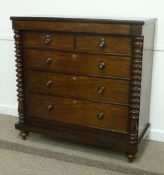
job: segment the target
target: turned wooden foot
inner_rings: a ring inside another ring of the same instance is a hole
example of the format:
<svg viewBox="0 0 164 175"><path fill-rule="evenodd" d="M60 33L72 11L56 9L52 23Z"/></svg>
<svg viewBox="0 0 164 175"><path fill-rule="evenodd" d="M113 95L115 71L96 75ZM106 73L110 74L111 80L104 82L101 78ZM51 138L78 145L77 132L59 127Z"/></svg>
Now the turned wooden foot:
<svg viewBox="0 0 164 175"><path fill-rule="evenodd" d="M126 157L128 158L129 163L132 163L136 156L136 154L126 153Z"/></svg>
<svg viewBox="0 0 164 175"><path fill-rule="evenodd" d="M21 136L23 140L26 140L26 138L29 134L29 132L27 131L20 131L19 136Z"/></svg>

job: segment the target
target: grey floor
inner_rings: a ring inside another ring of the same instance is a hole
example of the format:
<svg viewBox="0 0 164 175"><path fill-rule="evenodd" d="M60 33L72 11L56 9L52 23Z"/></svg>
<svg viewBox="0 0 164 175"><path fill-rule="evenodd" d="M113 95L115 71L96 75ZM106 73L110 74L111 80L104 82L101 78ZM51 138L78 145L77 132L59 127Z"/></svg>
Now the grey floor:
<svg viewBox="0 0 164 175"><path fill-rule="evenodd" d="M121 173L114 172L94 167L94 168L91 167L78 164L75 164L57 160L43 157L41 156L32 155L15 151L12 151L4 149L0 149L0 158L1 156L0 163L0 174L3 175L121 175Z"/></svg>
<svg viewBox="0 0 164 175"><path fill-rule="evenodd" d="M18 118L11 116L0 115L0 171L0 175L29 174L27 175L48 174L63 175L67 174L78 175L92 174L97 175L99 174L104 175L108 174L114 175L121 174L146 175L151 175L164 174L164 143L157 142L153 141L149 141L148 143L138 156L135 161L131 164L128 163L127 160L123 154L104 149L100 149L83 145L67 142L61 141L54 139L41 135L31 133L26 141L21 140L18 136L18 132L14 128L14 124Z"/></svg>

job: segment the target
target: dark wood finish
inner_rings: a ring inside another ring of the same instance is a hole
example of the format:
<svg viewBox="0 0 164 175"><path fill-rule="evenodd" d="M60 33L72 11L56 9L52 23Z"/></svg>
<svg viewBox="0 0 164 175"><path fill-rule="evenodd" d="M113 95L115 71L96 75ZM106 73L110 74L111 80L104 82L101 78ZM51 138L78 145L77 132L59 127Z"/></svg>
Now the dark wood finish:
<svg viewBox="0 0 164 175"><path fill-rule="evenodd" d="M63 18L11 17L15 36L17 71L19 115L19 121L14 126L21 131L21 137L25 139L29 131L47 134L62 139L75 141L83 143L112 149L125 152L130 162L134 160L140 146L147 135L149 130L149 108L151 84L151 76L153 52L153 44L155 19L143 20L115 19L83 19Z"/></svg>
<svg viewBox="0 0 164 175"><path fill-rule="evenodd" d="M21 48L21 34L19 30L15 30L14 33L15 33L14 37L15 41L16 55L15 54L16 60L16 68L17 76L16 74L17 78L17 89L18 95L17 93L18 101L18 110L19 120L19 124L25 124L26 120L25 108L24 97L25 99L24 94L24 84L23 67L22 51Z"/></svg>
<svg viewBox="0 0 164 175"><path fill-rule="evenodd" d="M70 99L66 98L54 97L46 96L42 95L30 94L27 99L27 112L29 116L32 116L45 119L46 120L53 120L57 121L62 122L81 125L84 126L90 126L100 128L104 128L121 132L126 132L127 128L128 112L128 107L123 106L119 106L107 104L96 102L90 102L83 100Z"/></svg>
<svg viewBox="0 0 164 175"><path fill-rule="evenodd" d="M142 60L143 42L143 37L141 36L139 37L135 37L134 36L132 45L133 47L133 58L131 62L131 73L130 92L130 103L129 122L128 130L129 136L129 143L131 146L133 151L127 152L127 155L129 159L129 162L132 162L134 159L136 155L137 151L137 145L139 137L138 136L138 124L139 118L140 100L141 83L142 65Z"/></svg>
<svg viewBox="0 0 164 175"><path fill-rule="evenodd" d="M49 32L23 32L22 36L24 45L22 46L26 47L30 46L31 47L39 47L44 48L42 47L49 48L62 49L69 50L73 50L73 38L72 34L59 33Z"/></svg>
<svg viewBox="0 0 164 175"><path fill-rule="evenodd" d="M46 123L47 121L34 118L31 120L25 125L15 124L16 129L20 130L24 129L29 130L32 132L41 133L43 133L47 135L54 136L55 138L67 140L69 141L76 140L76 142L83 143L90 145L94 145L95 146L108 148L119 151L127 151L128 149L127 139L127 135L126 133L122 133L111 131L110 132L105 130L106 129L101 129L97 130L97 128L85 127L81 127L78 125L75 127L69 125L61 124L61 121L60 124L54 121L53 125L50 123ZM117 142L117 144L114 143Z"/></svg>
<svg viewBox="0 0 164 175"><path fill-rule="evenodd" d="M105 101L118 102L127 104L128 103L129 95L129 81L120 80L116 80L104 78L99 78L84 76L74 75L70 75L64 74L43 72L33 71L26 71L26 87L27 91L32 92L37 92L52 95L59 95L77 97L87 98L101 100Z"/></svg>
<svg viewBox="0 0 164 175"><path fill-rule="evenodd" d="M22 137L23 140L27 140L26 139L29 134L29 132L28 131L24 131L24 129L20 131L19 136Z"/></svg>
<svg viewBox="0 0 164 175"><path fill-rule="evenodd" d="M60 31L79 32L91 32L111 33L118 34L122 33L125 34L130 34L130 26L128 25L121 25L120 23L119 28L118 28L116 24L102 24L96 23L98 24L90 23L86 23L88 22L83 23L79 22L61 22L57 21L57 22L37 21L21 21L21 25L20 26L20 21L13 21L14 28L18 28L32 30L35 26L35 30L41 30L56 31Z"/></svg>
<svg viewBox="0 0 164 175"><path fill-rule="evenodd" d="M25 49L24 52L25 62L25 66L27 69L54 72L62 72L73 73L90 74L94 74L100 76L105 76L121 78L129 78L130 76L130 57L113 56L92 54L92 55L88 54L84 54L63 52L58 52L43 50Z"/></svg>
<svg viewBox="0 0 164 175"><path fill-rule="evenodd" d="M111 24L127 24L132 25L132 24L136 26L136 25L140 25L142 28L142 25L147 24L153 23L158 19L154 18L138 18L120 17L114 18L116 17L99 18L93 18L95 17L89 18L77 18L65 17L48 16L49 17L43 16L24 16L14 16L10 17L10 19L15 22L19 21L23 22L24 21L32 21L36 22L39 21L44 21L49 22L47 21L56 22L78 22L83 23L88 22L90 25L90 23Z"/></svg>
<svg viewBox="0 0 164 175"><path fill-rule="evenodd" d="M122 54L131 54L131 38L129 37L115 37L107 36L99 35L101 36L87 35L77 35L76 38L76 49L79 51L87 51L92 52L96 51L97 52L104 52Z"/></svg>
<svg viewBox="0 0 164 175"><path fill-rule="evenodd" d="M133 162L134 158L135 160L136 154L132 154L126 153L126 155L129 161L129 163Z"/></svg>
<svg viewBox="0 0 164 175"><path fill-rule="evenodd" d="M154 19L128 19L122 18L115 20L117 19L111 18L106 19L102 19L74 18L65 18L45 17L10 17L13 21L13 28L15 29L28 30L33 30L35 27L35 30L59 31L80 32L101 33L105 33L109 34L110 33L114 34L133 35L142 35L142 25L145 24L153 23L156 21L155 17Z"/></svg>

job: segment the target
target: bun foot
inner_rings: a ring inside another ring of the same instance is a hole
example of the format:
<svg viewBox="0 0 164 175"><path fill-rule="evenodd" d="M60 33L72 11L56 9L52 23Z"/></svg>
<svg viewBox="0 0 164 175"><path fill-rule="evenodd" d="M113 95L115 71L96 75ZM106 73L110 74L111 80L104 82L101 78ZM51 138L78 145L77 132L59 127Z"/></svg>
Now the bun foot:
<svg viewBox="0 0 164 175"><path fill-rule="evenodd" d="M136 154L134 154L126 153L126 157L128 158L129 163L132 163L136 156Z"/></svg>
<svg viewBox="0 0 164 175"><path fill-rule="evenodd" d="M29 132L27 131L20 131L19 136L21 136L23 140L26 140L26 138L29 134Z"/></svg>

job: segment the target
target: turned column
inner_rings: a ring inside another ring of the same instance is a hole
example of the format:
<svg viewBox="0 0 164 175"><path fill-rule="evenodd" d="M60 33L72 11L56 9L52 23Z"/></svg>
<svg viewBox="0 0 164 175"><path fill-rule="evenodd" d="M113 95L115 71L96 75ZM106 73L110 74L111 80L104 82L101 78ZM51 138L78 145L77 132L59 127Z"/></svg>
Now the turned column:
<svg viewBox="0 0 164 175"><path fill-rule="evenodd" d="M137 152L138 134L138 122L139 118L140 102L141 81L142 69L142 63L143 45L143 37L134 37L132 43L133 41L132 49L133 49L131 65L131 72L130 91L130 103L129 122L128 130L129 136L129 143L130 151L126 153L129 160L129 162L131 162L133 161L135 157Z"/></svg>
<svg viewBox="0 0 164 175"><path fill-rule="evenodd" d="M18 105L18 114L19 118L18 123L20 125L24 125L26 121L25 112L25 108L24 93L23 76L23 62L21 50L21 37L20 30L14 30L15 47L16 57L16 69L17 75L16 73L17 81L17 89ZM26 139L26 137L28 134L28 132L23 130L21 130L19 135L24 139Z"/></svg>

